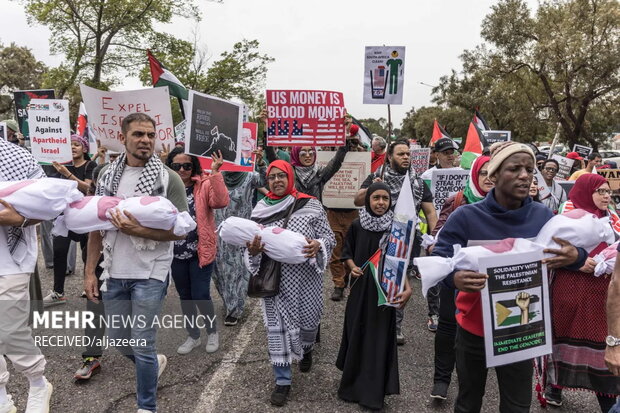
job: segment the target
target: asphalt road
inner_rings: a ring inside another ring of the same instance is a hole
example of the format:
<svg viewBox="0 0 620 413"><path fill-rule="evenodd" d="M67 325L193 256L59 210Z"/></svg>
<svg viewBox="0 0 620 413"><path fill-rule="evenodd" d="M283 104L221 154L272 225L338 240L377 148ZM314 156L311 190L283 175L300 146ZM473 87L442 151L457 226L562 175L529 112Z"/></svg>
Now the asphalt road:
<svg viewBox="0 0 620 413"><path fill-rule="evenodd" d="M330 276L325 274L324 293L325 305L322 323L322 342L315 348L313 368L310 373L300 373L295 365L293 371L293 385L288 404L282 408L274 408L268 403L273 384L273 378L267 355L265 334L259 300L249 299L245 315L236 327L224 327L222 302L213 286L212 293L216 308L220 338L220 350L208 355L202 345L187 356L176 355L176 347L186 339L184 330L172 329L159 330L157 347L168 356L168 367L161 377L158 392L158 412L351 412L366 411L355 404L350 404L339 400L336 393L341 374L334 365L341 337L345 301L333 302L328 299L332 289ZM81 349L65 348L46 348L47 362L46 376L54 386L51 412L102 412L113 413L136 412L134 366L114 350L105 351L101 372L86 383L75 383L73 373L81 364ZM407 343L399 349L401 395L386 397L385 412L452 412L456 392L456 375L447 400L442 403L433 402L429 395L432 384L433 360L433 334L426 330L426 304L419 290L419 282L414 281L414 294L406 310L404 327ZM534 396L532 412L600 412L594 395L586 392L565 392L564 407L541 409ZM78 297L82 291L82 275L67 277L66 288L69 303L52 309L67 311L84 309L85 299ZM12 374L8 388L21 412L25 409L28 388L26 379L13 371L9 362L9 368ZM495 375L490 373L483 412L498 412L498 394ZM178 297L172 285L166 303L166 311L178 311ZM41 274L44 290L50 290L52 283L52 271L44 269ZM51 331L37 330L34 334L49 334ZM52 334L63 334L62 330L53 330Z"/></svg>

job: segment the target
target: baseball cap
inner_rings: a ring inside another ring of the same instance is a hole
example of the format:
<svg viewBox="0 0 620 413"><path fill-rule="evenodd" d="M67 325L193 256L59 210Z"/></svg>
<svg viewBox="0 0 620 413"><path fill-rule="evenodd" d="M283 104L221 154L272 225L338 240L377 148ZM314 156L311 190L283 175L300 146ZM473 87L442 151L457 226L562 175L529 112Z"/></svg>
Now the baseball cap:
<svg viewBox="0 0 620 413"><path fill-rule="evenodd" d="M435 152L441 152L446 151L452 149L456 151L458 151L459 148L455 141L449 138L441 138L435 142L434 149Z"/></svg>
<svg viewBox="0 0 620 413"><path fill-rule="evenodd" d="M584 158L580 156L579 155L577 152L571 152L567 153L566 157L570 159L579 160L583 160Z"/></svg>
<svg viewBox="0 0 620 413"><path fill-rule="evenodd" d="M5 122L7 127L15 132L19 132L19 128L17 123L15 120L11 119L8 119L3 122Z"/></svg>

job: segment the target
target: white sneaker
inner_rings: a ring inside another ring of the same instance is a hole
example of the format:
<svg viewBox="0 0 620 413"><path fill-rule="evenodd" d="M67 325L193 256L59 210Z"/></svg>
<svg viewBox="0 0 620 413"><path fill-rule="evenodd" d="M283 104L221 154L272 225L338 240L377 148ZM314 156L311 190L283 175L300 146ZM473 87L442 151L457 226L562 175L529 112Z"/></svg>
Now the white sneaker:
<svg viewBox="0 0 620 413"><path fill-rule="evenodd" d="M61 294L54 291L50 291L48 295L43 298L43 303L44 307L48 307L57 305L62 304L66 304L67 300L64 294Z"/></svg>
<svg viewBox="0 0 620 413"><path fill-rule="evenodd" d="M7 395L8 401L7 403L0 405L0 413L15 413L18 411L17 410L12 400L12 396L11 395Z"/></svg>
<svg viewBox="0 0 620 413"><path fill-rule="evenodd" d="M219 335L216 331L215 333L209 334L208 335L206 347L206 352L208 353L212 353L218 350L219 348Z"/></svg>
<svg viewBox="0 0 620 413"><path fill-rule="evenodd" d="M188 337L184 343L178 347L177 352L179 354L185 355L186 354L190 353L193 349L197 347L201 344L201 341L200 336L198 339L194 339L190 337Z"/></svg>
<svg viewBox="0 0 620 413"><path fill-rule="evenodd" d="M26 409L25 413L49 413L50 409L49 408L50 401L53 390L52 384L44 378L47 386L41 387L36 387L30 386L30 387Z"/></svg>
<svg viewBox="0 0 620 413"><path fill-rule="evenodd" d="M138 409L137 413L153 413L152 411L143 409Z"/></svg>
<svg viewBox="0 0 620 413"><path fill-rule="evenodd" d="M167 365L167 359L165 355L161 354L157 354L158 368L158 380L160 376L161 376L165 369Z"/></svg>

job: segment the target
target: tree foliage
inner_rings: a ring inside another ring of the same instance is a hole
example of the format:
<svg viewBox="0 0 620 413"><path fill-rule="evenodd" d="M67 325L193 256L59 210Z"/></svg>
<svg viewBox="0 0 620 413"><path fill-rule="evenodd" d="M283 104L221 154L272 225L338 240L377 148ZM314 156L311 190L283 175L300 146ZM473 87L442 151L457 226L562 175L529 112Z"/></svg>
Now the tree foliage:
<svg viewBox="0 0 620 413"><path fill-rule="evenodd" d="M35 58L30 49L23 47L19 47L15 43L11 43L8 47L0 44L0 119L11 117L14 109L14 102L9 92L16 90L23 90L36 89L42 86L43 77L48 70L46 66Z"/></svg>
<svg viewBox="0 0 620 413"><path fill-rule="evenodd" d="M430 106L417 109L413 108L408 112L403 120L401 130L401 135L410 138L414 138L423 145L428 145L432 134L434 120L436 119L445 129L448 134L453 137L465 137L469 123L473 116L471 112L462 108L455 106L448 108L440 106Z"/></svg>

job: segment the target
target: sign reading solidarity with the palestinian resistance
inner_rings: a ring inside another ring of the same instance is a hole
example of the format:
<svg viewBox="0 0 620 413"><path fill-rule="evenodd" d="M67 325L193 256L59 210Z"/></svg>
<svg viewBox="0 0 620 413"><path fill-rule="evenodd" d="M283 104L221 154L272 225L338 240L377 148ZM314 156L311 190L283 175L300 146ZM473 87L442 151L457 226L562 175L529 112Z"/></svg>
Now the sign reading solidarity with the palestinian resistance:
<svg viewBox="0 0 620 413"><path fill-rule="evenodd" d="M256 160L256 156L253 152L257 147L257 138L258 124L256 123L244 122L243 125L241 143L241 157L240 164L238 164L225 160L219 171L244 172L250 172L254 171L254 167ZM204 170L211 170L212 159L205 157L199 157L199 159L201 166Z"/></svg>
<svg viewBox="0 0 620 413"><path fill-rule="evenodd" d="M560 155L555 154L551 157L559 163L559 169L554 179L559 181L566 180L570 177L571 173L570 174L574 161L575 160L564 157Z"/></svg>
<svg viewBox="0 0 620 413"><path fill-rule="evenodd" d="M0 122L0 139L6 140L8 139L7 132L7 126L5 122Z"/></svg>
<svg viewBox="0 0 620 413"><path fill-rule="evenodd" d="M35 90L15 91L13 92L15 104L16 117L19 129L25 139L29 139L28 116L28 109L31 99L55 99L55 91L51 89L45 89L43 90Z"/></svg>
<svg viewBox="0 0 620 413"><path fill-rule="evenodd" d="M578 153L580 157L586 158L593 152L593 148L587 146L575 144L573 148L573 151Z"/></svg>
<svg viewBox="0 0 620 413"><path fill-rule="evenodd" d="M365 51L364 85L363 104L402 104L404 81L405 51L405 46L366 46Z"/></svg>
<svg viewBox="0 0 620 413"><path fill-rule="evenodd" d="M371 166L371 152L348 152L341 167L338 171L325 185L322 196L322 201L325 206L329 208L338 208L357 209L360 208L354 205L353 201L363 180L370 174ZM335 156L336 152L332 151L319 151L317 154L317 163L320 167L324 167Z"/></svg>
<svg viewBox="0 0 620 413"><path fill-rule="evenodd" d="M345 129L344 118L346 114L343 94L339 92L311 90L267 90L266 94L267 112L268 121L267 126L267 146L342 146L345 142Z"/></svg>
<svg viewBox="0 0 620 413"><path fill-rule="evenodd" d="M480 272L489 275L485 288L481 291L486 358L487 368L535 358L552 353L552 335L546 265L542 264L543 255L541 251L514 253L507 252L500 255L479 258Z"/></svg>
<svg viewBox="0 0 620 413"><path fill-rule="evenodd" d="M410 157L411 163L418 176L424 172L429 169L430 156L431 148L422 148L418 147L410 149Z"/></svg>
<svg viewBox="0 0 620 413"><path fill-rule="evenodd" d="M432 169L431 186L431 191L433 195L433 202L438 215L445 202L448 198L464 188L469 175L469 171L460 169Z"/></svg>
<svg viewBox="0 0 620 413"><path fill-rule="evenodd" d="M484 130L486 131L481 131L485 138L489 146L497 142L503 142L511 140L511 131L488 130Z"/></svg>
<svg viewBox="0 0 620 413"><path fill-rule="evenodd" d="M40 164L50 164L53 162L57 162L61 164L71 164L73 160L71 146L71 132L69 116L69 104L67 100L38 99L31 99L29 106L28 116L32 155Z"/></svg>
<svg viewBox="0 0 620 413"><path fill-rule="evenodd" d="M121 141L121 126L123 118L133 113L143 113L151 117L155 122L156 136L155 151L161 151L164 145L173 147L175 142L173 122L168 91L168 87L160 87L128 91L104 91L92 88L84 85L80 85L81 93L88 117L89 131L104 146L111 150L118 151L124 151L124 146Z"/></svg>
<svg viewBox="0 0 620 413"><path fill-rule="evenodd" d="M185 149L188 154L205 157L211 157L213 153L221 152L224 160L236 164L240 164L241 158L241 147L240 143L243 130L242 122L243 108L241 104L228 101L212 96L190 90L189 97L189 119L185 133Z"/></svg>

